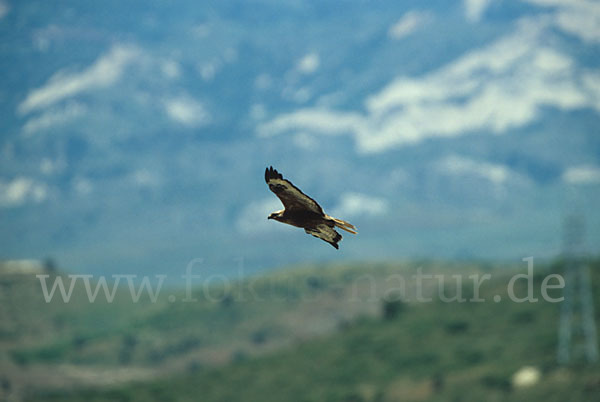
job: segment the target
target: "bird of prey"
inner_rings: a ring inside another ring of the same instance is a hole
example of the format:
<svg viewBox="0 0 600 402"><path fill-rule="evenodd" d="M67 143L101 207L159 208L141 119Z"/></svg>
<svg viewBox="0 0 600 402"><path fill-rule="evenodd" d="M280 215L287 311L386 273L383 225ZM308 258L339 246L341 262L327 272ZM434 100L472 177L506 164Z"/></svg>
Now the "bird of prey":
<svg viewBox="0 0 600 402"><path fill-rule="evenodd" d="M318 203L313 199L305 194L288 180L284 179L282 175L271 166L265 170L265 180L268 185L270 190L280 199L284 206L283 210L274 212L269 215L267 219L274 219L280 222L303 228L306 233L321 239L332 245L334 248L339 249L338 243L343 237L333 228L337 227L354 234L357 234L356 228L351 224L340 219L334 218L326 214Z"/></svg>

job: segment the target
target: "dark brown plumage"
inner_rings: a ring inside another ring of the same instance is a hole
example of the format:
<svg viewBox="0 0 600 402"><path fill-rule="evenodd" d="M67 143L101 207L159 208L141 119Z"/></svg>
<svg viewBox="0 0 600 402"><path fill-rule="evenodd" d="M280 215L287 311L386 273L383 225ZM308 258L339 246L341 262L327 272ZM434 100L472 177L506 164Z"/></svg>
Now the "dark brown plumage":
<svg viewBox="0 0 600 402"><path fill-rule="evenodd" d="M327 215L316 201L305 194L288 180L284 179L282 175L271 166L265 170L265 180L268 185L270 190L280 199L284 206L283 210L274 212L269 215L268 219L272 219L304 229L307 234L310 234L327 242L337 249L339 248L338 243L343 237L333 228L338 227L351 233L356 234L356 228L351 224L345 221Z"/></svg>

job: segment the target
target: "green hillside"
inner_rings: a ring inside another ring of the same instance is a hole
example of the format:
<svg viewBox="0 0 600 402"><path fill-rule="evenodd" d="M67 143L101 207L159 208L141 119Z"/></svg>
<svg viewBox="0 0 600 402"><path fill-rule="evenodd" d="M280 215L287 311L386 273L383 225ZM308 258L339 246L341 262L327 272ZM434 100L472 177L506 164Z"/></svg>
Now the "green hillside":
<svg viewBox="0 0 600 402"><path fill-rule="evenodd" d="M556 363L558 318L561 304L544 301L539 287L550 273L562 273L561 263L536 265L532 283L537 303L509 301L507 290L511 276L527 272L525 263L508 266L450 263L414 262L394 264L357 264L350 266L306 267L291 271L282 271L212 291L211 300L206 300L206 289L196 289L194 293L200 300L195 303L170 303L166 300L135 305L135 315L121 303L121 318L104 330L90 329L89 339L81 345L74 341L65 344L58 335L42 346L14 346L9 354L17 368L34 371L42 367L63 366L67 361L72 367L113 369L124 376L122 381L72 382L66 386L33 387L22 393L25 400L32 401L450 401L583 401L600 400L600 366L586 364L582 354L576 348L572 365L560 366ZM518 387L512 376L524 366L534 366L541 374L539 381L528 387ZM600 262L591 263L595 299L596 323L600 322ZM415 275L419 273L443 275L443 281L428 280L421 295L416 293ZM480 302L467 301L476 297L470 276L489 274L492 278L481 283L479 294ZM513 284L516 297L525 297L528 281L522 277ZM561 297L561 290L549 289L547 297ZM440 301L440 290L442 298L463 297L466 301ZM102 307L89 313L102 317L106 312ZM432 301L418 301L420 296L431 297ZM129 325L117 324L130 317ZM48 353L49 348L58 348L59 352Z"/></svg>

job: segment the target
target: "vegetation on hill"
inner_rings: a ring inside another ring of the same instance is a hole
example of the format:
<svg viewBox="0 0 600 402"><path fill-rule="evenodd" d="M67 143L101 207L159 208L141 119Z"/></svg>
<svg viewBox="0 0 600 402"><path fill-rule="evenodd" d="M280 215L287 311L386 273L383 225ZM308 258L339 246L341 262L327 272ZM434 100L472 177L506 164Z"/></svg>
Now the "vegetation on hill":
<svg viewBox="0 0 600 402"><path fill-rule="evenodd" d="M560 366L556 363L558 319L561 304L545 301L540 290L544 279L552 273L562 273L562 263L536 265L531 285L538 302L516 302L509 300L508 284L514 275L527 273L525 263L507 267L482 264L417 262L392 264L357 264L350 266L308 267L274 273L213 289L208 301L205 288L193 290L198 302L182 303L183 293L176 293L178 302L169 302L167 295L155 303L126 303L127 295L120 294L118 304L79 303L77 307L56 306L47 322L54 322L57 316L64 316L65 324L41 343L17 342L9 349L9 363L23 371L57 367L57 373L64 374L64 365L84 370L111 368L123 378L99 381L77 381L61 386L44 383L21 393L29 401L334 401L472 401L491 400L531 401L600 400L600 366L587 364L576 348L572 365ZM541 373L539 381L528 387L516 387L512 377L525 366L532 366ZM600 323L600 261L590 263L597 319ZM429 279L421 295L416 293L415 273L438 275L444 280ZM514 294L524 298L530 285L525 277L514 281ZM482 282L477 296L470 276L490 274L490 279ZM561 289L549 289L548 297L561 297ZM84 340L73 337L86 329ZM429 296L431 301L418 301Z"/></svg>

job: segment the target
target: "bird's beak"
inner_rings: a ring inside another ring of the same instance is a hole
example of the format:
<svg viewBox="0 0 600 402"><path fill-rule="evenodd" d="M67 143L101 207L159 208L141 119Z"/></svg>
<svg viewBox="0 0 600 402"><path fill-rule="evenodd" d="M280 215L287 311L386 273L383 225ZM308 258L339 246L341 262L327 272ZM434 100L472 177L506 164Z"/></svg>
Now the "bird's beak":
<svg viewBox="0 0 600 402"><path fill-rule="evenodd" d="M269 215L267 219L272 219L272 216Z"/></svg>

